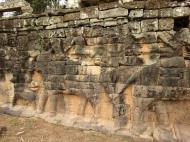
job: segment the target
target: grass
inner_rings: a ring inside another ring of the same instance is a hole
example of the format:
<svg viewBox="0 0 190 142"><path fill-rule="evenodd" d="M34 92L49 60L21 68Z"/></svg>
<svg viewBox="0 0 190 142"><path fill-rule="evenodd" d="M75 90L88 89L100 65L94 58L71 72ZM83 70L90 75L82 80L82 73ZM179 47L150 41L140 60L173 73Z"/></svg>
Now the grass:
<svg viewBox="0 0 190 142"><path fill-rule="evenodd" d="M58 125L47 123L40 119L30 118L31 119L26 118L22 118L14 117L3 115L0 114L0 125L8 127L7 128L7 133L4 135L0 137L0 142L133 142L123 137L116 136L106 135L100 133L88 131L86 131L79 129L70 128Z"/></svg>

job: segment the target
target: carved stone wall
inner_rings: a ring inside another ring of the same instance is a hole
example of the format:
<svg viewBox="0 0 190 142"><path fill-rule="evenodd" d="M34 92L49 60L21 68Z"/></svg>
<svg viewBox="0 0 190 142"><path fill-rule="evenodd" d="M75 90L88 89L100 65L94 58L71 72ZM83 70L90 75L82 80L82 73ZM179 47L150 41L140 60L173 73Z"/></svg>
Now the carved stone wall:
<svg viewBox="0 0 190 142"><path fill-rule="evenodd" d="M15 17L4 19L0 19L0 93L1 111L9 114L28 117L33 116L42 118L50 122L63 125L95 130L104 132L113 133L162 141L188 141L190 137L189 133L190 127L190 36L189 22L190 4L188 1L178 2L163 2L158 4L142 1L126 2L122 5L114 2L85 8L69 10L65 9L52 13L37 15L32 15Z"/></svg>

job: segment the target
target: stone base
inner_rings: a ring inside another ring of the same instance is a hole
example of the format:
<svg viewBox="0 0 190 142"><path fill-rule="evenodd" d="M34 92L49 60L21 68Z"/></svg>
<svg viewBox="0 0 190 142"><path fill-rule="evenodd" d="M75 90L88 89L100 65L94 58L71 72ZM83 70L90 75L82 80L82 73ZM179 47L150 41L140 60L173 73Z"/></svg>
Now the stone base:
<svg viewBox="0 0 190 142"><path fill-rule="evenodd" d="M74 115L68 115L70 114L62 115L63 114L52 115L51 113L45 112L41 114L37 113L30 107L26 107L18 105L12 108L10 104L4 104L0 103L0 109L1 113L2 113L14 116L25 117L34 117L42 119L50 123L58 125L62 125L64 126L78 128L86 130L92 130L100 132L107 134L114 134L129 137L134 139L134 141L145 141L147 142L158 141L162 140L164 142L175 142L180 141L174 138L168 137L166 127L161 126L157 126L153 128L154 130L151 129L150 131L154 131L153 137L148 134L148 128L146 132L141 135L135 135L135 134L131 132L130 128L127 127L123 128L116 128L114 125L113 121L106 121L101 119L89 118L85 118L80 116ZM190 129L189 125L179 124L175 125L177 132L175 132L179 139L184 142L188 142L188 141L190 137L189 131Z"/></svg>

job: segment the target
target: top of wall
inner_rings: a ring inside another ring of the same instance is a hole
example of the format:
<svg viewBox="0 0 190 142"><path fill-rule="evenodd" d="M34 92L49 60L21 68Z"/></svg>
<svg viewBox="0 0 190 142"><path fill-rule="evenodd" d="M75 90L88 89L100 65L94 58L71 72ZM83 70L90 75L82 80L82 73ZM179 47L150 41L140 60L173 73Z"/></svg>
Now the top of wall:
<svg viewBox="0 0 190 142"><path fill-rule="evenodd" d="M179 2L176 1L172 2L161 2L153 3L145 1L141 1L127 2L123 4L120 4L116 2L106 3L84 8L76 9L62 9L55 12L37 14L21 15L13 17L5 18L0 19L0 23L2 31L11 30L25 30L48 29L46 30L52 29L68 27L87 26L105 26L103 27L111 26L115 26L119 24L123 24L134 21L137 23L133 24L135 29L138 28L138 23L139 21L148 19L152 20L150 24L156 25L156 29L154 31L158 29L159 19L163 19L168 20L168 18L173 19L181 17L188 17L190 14L190 1L186 0L187 1ZM175 22L171 20L167 22L173 23ZM170 26L169 29L164 30L172 30ZM146 26L146 22L145 22L143 26ZM141 26L144 23L140 22Z"/></svg>

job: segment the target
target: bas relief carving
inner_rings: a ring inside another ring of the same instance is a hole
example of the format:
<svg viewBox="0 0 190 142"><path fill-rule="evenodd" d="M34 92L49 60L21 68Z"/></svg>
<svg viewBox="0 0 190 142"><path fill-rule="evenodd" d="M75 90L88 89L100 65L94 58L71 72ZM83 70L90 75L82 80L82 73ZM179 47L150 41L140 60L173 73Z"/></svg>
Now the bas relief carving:
<svg viewBox="0 0 190 142"><path fill-rule="evenodd" d="M180 134L180 127L185 127L182 125L178 125L183 121L187 121L189 110L183 111L179 116L175 116L175 111L171 110L171 107L179 105L183 102L188 102L189 98L189 83L188 79L189 57L189 43L190 39L185 35L189 35L189 29L183 29L169 37L169 39L161 37L164 35L159 35L160 44L146 51L146 46L138 44L137 53L140 61L137 67L125 67L105 69L102 65L99 72L97 66L90 66L90 68L84 68L83 72L90 73L85 83L77 82L73 82L71 76L66 76L64 72L69 72L75 75L77 71L76 66L71 65L67 66L68 62L72 62L76 65L75 59L91 56L88 52L86 55L85 49L86 43L83 38L76 38L72 41L73 47L67 49L62 57L65 63L65 65L61 62L56 60L57 56L54 48L50 48L49 51L44 51L41 53L29 58L29 60L39 60L39 55L47 54L58 65L49 63L51 66L45 67L41 70L38 64L32 66L35 66L35 70L26 72L23 74L24 80L28 83L23 86L21 84L19 89L13 87L12 82L19 79L12 73L5 73L3 81L3 88L8 88L2 94L6 94L12 104L20 104L25 105L32 104L32 106L37 113L42 114L45 112L49 112L52 117L59 113L90 118L114 121L115 125L119 128L126 128L136 135L141 135L142 137L149 138L154 135L158 140L160 136L175 140ZM48 78L44 78L44 74L47 70L59 75L58 78L49 74ZM95 83L90 82L91 76L98 77ZM104 52L104 50L98 50L93 53L96 57L100 52ZM84 76L75 76L80 80ZM30 103L24 103L20 100L28 101ZM51 81L55 82L55 86L51 86L53 85ZM63 65L60 68L59 63L59 62ZM80 44L80 48L76 46ZM175 87L172 91L171 87ZM176 111L180 111L179 107ZM184 69L179 71L179 68ZM88 62L83 62L88 64Z"/></svg>

